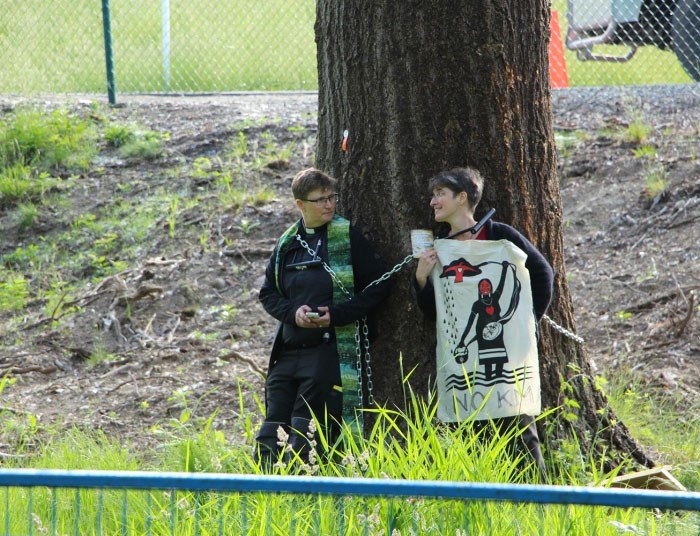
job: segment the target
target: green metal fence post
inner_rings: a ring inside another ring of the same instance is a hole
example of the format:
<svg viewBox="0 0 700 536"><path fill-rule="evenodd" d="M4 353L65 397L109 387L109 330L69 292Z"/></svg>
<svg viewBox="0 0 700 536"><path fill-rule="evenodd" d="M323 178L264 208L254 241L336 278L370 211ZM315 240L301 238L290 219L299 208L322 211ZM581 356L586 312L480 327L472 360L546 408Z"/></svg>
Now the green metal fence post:
<svg viewBox="0 0 700 536"><path fill-rule="evenodd" d="M105 52L106 70L107 82L108 100L111 105L116 105L116 93L113 58L112 43L111 26L110 5L109 0L102 0L103 30L104 34Z"/></svg>

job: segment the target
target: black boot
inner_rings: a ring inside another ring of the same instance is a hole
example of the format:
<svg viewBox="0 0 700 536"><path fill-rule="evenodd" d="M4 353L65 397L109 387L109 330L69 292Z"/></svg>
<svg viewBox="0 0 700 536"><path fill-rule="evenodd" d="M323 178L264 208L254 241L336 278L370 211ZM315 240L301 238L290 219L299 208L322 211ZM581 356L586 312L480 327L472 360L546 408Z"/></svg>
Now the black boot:
<svg viewBox="0 0 700 536"><path fill-rule="evenodd" d="M523 432L520 439L531 456L535 463L539 479L541 483L548 483L547 471L543 456L541 452L541 448L539 438L535 421L533 417L528 415L520 415L520 425Z"/></svg>
<svg viewBox="0 0 700 536"><path fill-rule="evenodd" d="M317 436L315 429L315 422L305 418L299 417L293 417L291 421L289 443L294 453L299 456L303 463L315 462L315 458L309 460L309 455L313 449L315 455L318 443Z"/></svg>
<svg viewBox="0 0 700 536"><path fill-rule="evenodd" d="M262 472L267 473L271 473L274 465L279 459L282 448L279 444L278 433L278 428L282 427L288 435L288 427L282 423L264 422L261 426L255 439L256 443L253 455L256 464L260 466Z"/></svg>

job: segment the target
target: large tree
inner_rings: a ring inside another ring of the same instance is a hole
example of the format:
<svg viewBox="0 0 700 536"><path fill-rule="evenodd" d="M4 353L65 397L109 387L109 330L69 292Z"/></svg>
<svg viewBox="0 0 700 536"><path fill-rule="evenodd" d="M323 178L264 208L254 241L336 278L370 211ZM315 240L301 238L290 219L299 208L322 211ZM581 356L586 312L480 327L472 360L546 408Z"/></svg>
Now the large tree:
<svg viewBox="0 0 700 536"><path fill-rule="evenodd" d="M340 178L341 212L365 230L387 260L397 263L410 252L410 229L433 227L426 181L439 170L466 165L478 168L487 180L481 210L496 209L496 219L511 224L531 239L550 261L556 273L554 300L547 315L567 330L575 331L572 303L565 276L562 231L562 214L553 137L548 62L550 8L548 0L318 0L316 28L319 80L317 166ZM643 466L651 463L609 409L603 394L597 388L584 347L546 322L541 323L540 355L543 405L550 408L565 406L556 416L563 429L574 431L584 449L592 449L591 436L603 441L603 448L612 447L619 455L632 454ZM434 326L422 318L410 295L414 264L397 277L391 298L382 311L379 339L372 349L373 394L380 404L401 405L403 395L398 352L402 352L404 372L416 368L410 383L419 392L425 392L435 375Z"/></svg>

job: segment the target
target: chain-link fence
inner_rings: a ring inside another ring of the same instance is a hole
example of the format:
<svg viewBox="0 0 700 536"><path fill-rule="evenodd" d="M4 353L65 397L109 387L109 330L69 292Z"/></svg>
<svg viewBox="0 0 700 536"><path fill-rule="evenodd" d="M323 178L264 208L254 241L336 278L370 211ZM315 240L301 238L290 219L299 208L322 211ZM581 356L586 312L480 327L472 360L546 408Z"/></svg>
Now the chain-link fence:
<svg viewBox="0 0 700 536"><path fill-rule="evenodd" d="M4 0L0 9L0 93L67 92L104 93L107 87L106 76L103 7L109 7L115 83L118 93L168 92L187 93L245 90L316 90L316 54L314 38L315 0L102 0Z"/></svg>
<svg viewBox="0 0 700 536"><path fill-rule="evenodd" d="M5 0L0 11L0 93L72 92L101 93L107 90L103 9L109 8L115 82L118 93L168 92L185 93L255 90L313 90L317 88L314 34L315 0L101 0ZM700 0L554 0L552 5L556 27L553 33L552 73L555 86L687 83L700 78Z"/></svg>
<svg viewBox="0 0 700 536"><path fill-rule="evenodd" d="M553 33L552 48L556 49L559 35L566 51L563 56L550 50L550 62L554 80L556 74L572 85L610 85L700 82L700 0L554 0L553 5ZM557 18L562 19L557 29Z"/></svg>

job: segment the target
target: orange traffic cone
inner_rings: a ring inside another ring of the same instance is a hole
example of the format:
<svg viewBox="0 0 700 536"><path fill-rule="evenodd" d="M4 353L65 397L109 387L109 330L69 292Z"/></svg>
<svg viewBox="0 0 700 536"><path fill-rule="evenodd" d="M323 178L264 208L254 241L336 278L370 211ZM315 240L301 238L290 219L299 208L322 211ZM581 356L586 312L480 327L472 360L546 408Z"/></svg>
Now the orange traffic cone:
<svg viewBox="0 0 700 536"><path fill-rule="evenodd" d="M550 26L549 59L550 80L551 88L566 88L569 84L564 53L564 49L561 35L561 31L559 21L558 12L553 9L551 13Z"/></svg>

